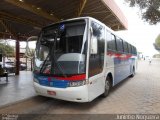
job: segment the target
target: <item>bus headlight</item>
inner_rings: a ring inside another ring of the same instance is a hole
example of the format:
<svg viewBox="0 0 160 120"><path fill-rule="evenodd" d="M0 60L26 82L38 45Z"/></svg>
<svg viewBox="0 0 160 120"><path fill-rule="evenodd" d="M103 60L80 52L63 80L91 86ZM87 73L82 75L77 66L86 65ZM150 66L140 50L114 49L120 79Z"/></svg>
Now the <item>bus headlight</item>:
<svg viewBox="0 0 160 120"><path fill-rule="evenodd" d="M35 78L33 78L33 81L37 83L39 83L39 81Z"/></svg>
<svg viewBox="0 0 160 120"><path fill-rule="evenodd" d="M69 82L69 86L67 87L75 87L82 86L86 84L86 81L84 80L82 81L71 81Z"/></svg>

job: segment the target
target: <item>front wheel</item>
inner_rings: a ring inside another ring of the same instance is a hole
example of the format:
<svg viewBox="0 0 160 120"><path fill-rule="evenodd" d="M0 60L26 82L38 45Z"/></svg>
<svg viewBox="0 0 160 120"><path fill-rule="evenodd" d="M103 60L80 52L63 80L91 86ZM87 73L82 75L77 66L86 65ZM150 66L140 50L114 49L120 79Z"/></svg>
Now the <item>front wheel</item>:
<svg viewBox="0 0 160 120"><path fill-rule="evenodd" d="M102 95L103 97L107 97L109 94L111 87L111 80L108 76L105 82L105 88L103 89L105 89L103 94Z"/></svg>
<svg viewBox="0 0 160 120"><path fill-rule="evenodd" d="M132 73L130 76L130 77L134 77L135 75L135 68L133 66Z"/></svg>

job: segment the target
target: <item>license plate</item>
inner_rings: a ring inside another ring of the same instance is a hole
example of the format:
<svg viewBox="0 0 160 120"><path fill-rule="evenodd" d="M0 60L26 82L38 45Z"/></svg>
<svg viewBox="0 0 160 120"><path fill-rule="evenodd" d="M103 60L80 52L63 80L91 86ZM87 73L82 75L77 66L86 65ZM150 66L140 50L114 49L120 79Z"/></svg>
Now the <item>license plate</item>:
<svg viewBox="0 0 160 120"><path fill-rule="evenodd" d="M47 91L47 94L55 96L56 94L56 92L54 91Z"/></svg>

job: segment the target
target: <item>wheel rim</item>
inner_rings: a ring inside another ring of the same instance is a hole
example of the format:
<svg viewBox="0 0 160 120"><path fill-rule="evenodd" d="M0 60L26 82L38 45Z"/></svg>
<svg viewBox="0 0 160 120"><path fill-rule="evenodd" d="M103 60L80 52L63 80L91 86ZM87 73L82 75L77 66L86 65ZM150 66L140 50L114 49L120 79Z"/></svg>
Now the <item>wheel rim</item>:
<svg viewBox="0 0 160 120"><path fill-rule="evenodd" d="M109 93L110 85L109 81L106 81L105 87L105 91L107 95Z"/></svg>
<svg viewBox="0 0 160 120"><path fill-rule="evenodd" d="M135 75L135 70L133 68L133 73L131 74Z"/></svg>

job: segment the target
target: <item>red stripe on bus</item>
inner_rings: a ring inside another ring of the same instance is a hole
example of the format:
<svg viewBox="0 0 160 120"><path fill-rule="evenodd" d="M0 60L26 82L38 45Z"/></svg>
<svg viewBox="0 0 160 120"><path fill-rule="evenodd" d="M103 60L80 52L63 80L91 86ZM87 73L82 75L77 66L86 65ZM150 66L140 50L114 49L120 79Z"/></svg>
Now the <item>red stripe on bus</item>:
<svg viewBox="0 0 160 120"><path fill-rule="evenodd" d="M107 55L111 56L115 56L115 58L122 60L126 60L132 57L132 55L130 54L123 54L111 52L108 52Z"/></svg>
<svg viewBox="0 0 160 120"><path fill-rule="evenodd" d="M66 80L73 81L84 80L86 78L86 74L83 74L79 75L75 75L68 77L53 77L59 80Z"/></svg>
<svg viewBox="0 0 160 120"><path fill-rule="evenodd" d="M48 77L48 81L51 81L52 78L50 77Z"/></svg>

